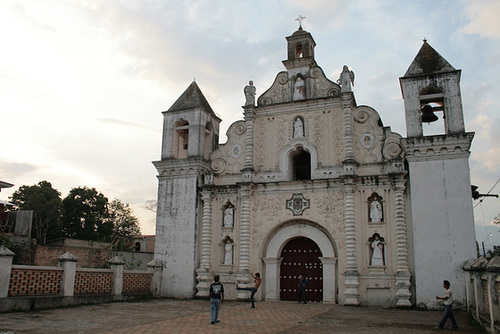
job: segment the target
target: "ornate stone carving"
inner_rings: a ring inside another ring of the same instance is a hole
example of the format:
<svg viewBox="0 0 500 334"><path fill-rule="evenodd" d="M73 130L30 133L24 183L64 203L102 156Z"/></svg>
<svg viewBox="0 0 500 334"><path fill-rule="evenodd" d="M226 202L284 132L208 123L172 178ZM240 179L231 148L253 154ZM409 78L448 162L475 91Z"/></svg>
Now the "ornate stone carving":
<svg viewBox="0 0 500 334"><path fill-rule="evenodd" d="M211 162L211 167L214 172L219 174L223 174L226 168L226 162L225 160L221 158L218 158Z"/></svg>
<svg viewBox="0 0 500 334"><path fill-rule="evenodd" d="M385 159L390 160L397 158L402 158L404 157L404 153L403 148L401 142L401 136L398 134L391 132L387 135L382 152Z"/></svg>
<svg viewBox="0 0 500 334"><path fill-rule="evenodd" d="M292 198L286 202L286 206L288 210L289 209L293 212L294 216L298 215L302 215L304 211L310 207L310 202L309 200L304 198L303 194L293 194Z"/></svg>

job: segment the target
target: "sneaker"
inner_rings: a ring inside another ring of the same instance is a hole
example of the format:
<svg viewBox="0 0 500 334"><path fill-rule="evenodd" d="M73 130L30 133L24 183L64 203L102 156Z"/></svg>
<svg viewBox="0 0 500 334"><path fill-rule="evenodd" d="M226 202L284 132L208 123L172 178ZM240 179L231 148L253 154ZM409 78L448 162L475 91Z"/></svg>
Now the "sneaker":
<svg viewBox="0 0 500 334"><path fill-rule="evenodd" d="M444 328L437 326L433 328L440 330L441 330Z"/></svg>
<svg viewBox="0 0 500 334"><path fill-rule="evenodd" d="M220 320L217 320L214 322L219 323L220 323Z"/></svg>
<svg viewBox="0 0 500 334"><path fill-rule="evenodd" d="M212 326L214 324L216 323L213 321L211 321Z"/></svg>

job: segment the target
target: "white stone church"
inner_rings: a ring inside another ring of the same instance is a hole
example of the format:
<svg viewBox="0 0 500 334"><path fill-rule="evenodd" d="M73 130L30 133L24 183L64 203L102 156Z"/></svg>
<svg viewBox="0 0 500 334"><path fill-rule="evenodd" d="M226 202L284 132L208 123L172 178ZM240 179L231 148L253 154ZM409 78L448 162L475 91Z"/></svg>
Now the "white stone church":
<svg viewBox="0 0 500 334"><path fill-rule="evenodd" d="M460 85L461 72L451 65L425 41L400 81L406 118L406 138L384 126L377 111L366 105L357 105L352 90L354 75L346 65L338 80L329 80L315 60L315 42L311 34L300 27L287 40L287 59L283 61L286 71L279 72L270 87L257 99L252 81L244 89L243 119L232 124L227 131L227 143L219 144L219 119L194 81L171 107L164 113L161 160L153 162L158 172L158 198L155 257L163 266L159 295L178 298L206 297L214 275L220 275L228 299L245 299L249 292L235 290L236 284L252 286L250 273L260 272L263 282L256 295L257 300L297 300L298 275L302 274L308 279L306 294L309 301L350 305L417 306L436 307L435 296L443 294L442 282L445 278L451 282L456 302L464 303L466 294L462 266L466 260L476 257L476 251L469 167L469 150L474 133L465 132ZM444 132L439 135L424 136L422 124L436 120L444 123Z"/></svg>

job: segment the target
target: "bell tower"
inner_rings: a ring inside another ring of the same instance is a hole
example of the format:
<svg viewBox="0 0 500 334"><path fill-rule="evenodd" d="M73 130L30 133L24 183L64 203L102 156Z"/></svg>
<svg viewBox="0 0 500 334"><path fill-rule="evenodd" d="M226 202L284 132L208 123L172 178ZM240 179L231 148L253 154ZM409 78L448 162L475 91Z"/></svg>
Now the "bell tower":
<svg viewBox="0 0 500 334"><path fill-rule="evenodd" d="M464 122L461 98L460 83L461 71L456 69L433 48L424 40L422 47L413 61L405 74L400 80L405 106L407 137L418 137L423 136L422 123L428 123L438 121L444 121L444 134L457 134L465 132ZM435 113L441 115L436 117Z"/></svg>
<svg viewBox="0 0 500 334"><path fill-rule="evenodd" d="M314 49L316 45L315 41L310 33L306 31L300 26L298 30L294 32L291 36L286 37L288 45L288 59L283 61L284 66L290 71L297 68L317 66L316 62L314 58Z"/></svg>
<svg viewBox="0 0 500 334"><path fill-rule="evenodd" d="M470 148L474 133L465 132L463 111L461 99L460 80L461 71L456 69L424 40L422 47L405 74L400 80L405 109L407 138L403 139L409 176L407 198L407 226L409 238L410 268L415 274L412 294L415 298L414 304L418 306L436 307L435 292L446 278L451 282L456 300L465 300L465 287L463 281L462 265L466 260L476 257L475 235L471 191L469 164ZM424 135L422 123L437 122L444 122L444 133L433 135Z"/></svg>
<svg viewBox="0 0 500 334"><path fill-rule="evenodd" d="M200 187L210 182L209 172L209 155L218 147L219 127L221 119L216 116L197 84L193 82L170 108L163 112L163 132L161 160L153 162L158 172L158 190L155 253L155 259L163 264L162 279L162 285L156 293L161 296L180 298L193 298L195 291L195 271L198 266L199 258L196 235L200 228L197 224L201 211Z"/></svg>

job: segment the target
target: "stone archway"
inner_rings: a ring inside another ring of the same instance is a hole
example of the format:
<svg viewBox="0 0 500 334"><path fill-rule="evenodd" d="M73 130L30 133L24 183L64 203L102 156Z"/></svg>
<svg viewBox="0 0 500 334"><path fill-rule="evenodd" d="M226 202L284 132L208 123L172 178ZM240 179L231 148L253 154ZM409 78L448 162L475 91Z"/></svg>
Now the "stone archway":
<svg viewBox="0 0 500 334"><path fill-rule="evenodd" d="M337 259L334 245L330 239L324 231L310 223L303 221L298 221L278 228L270 237L263 253L263 260L265 264L265 276L266 280L265 287L265 300L280 300L280 267L282 259L280 256L283 248L290 240L299 237L304 237L312 240L317 244L323 256L319 258L322 264L323 270L323 302L330 303L336 302L336 265Z"/></svg>

